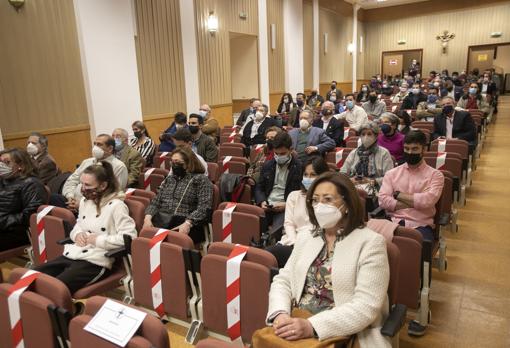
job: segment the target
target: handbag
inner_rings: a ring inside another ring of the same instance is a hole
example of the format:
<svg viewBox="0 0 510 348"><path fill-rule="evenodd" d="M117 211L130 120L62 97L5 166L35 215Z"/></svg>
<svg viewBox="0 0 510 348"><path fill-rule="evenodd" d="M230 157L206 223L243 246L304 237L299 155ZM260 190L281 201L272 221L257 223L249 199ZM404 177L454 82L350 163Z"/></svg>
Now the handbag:
<svg viewBox="0 0 510 348"><path fill-rule="evenodd" d="M152 217L152 221L153 225L158 227L161 228L169 229L175 227L174 217L181 204L184 197L190 185L193 182L194 178L194 176L188 183L180 200L173 213L174 214L170 213L161 211L156 212L156 214Z"/></svg>
<svg viewBox="0 0 510 348"><path fill-rule="evenodd" d="M252 338L252 347L255 348L359 348L359 343L356 335L348 337L342 336L336 337L321 341L316 338L308 338L295 341L289 341L281 338L276 335L272 326L256 330ZM292 310L291 318L301 318L306 319L313 315L309 311L296 308Z"/></svg>

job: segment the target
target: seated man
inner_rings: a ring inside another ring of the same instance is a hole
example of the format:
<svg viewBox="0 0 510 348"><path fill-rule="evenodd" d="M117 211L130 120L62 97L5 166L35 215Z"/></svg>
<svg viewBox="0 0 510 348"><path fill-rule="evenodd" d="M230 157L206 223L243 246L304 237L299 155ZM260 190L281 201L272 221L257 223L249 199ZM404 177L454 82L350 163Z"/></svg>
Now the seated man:
<svg viewBox="0 0 510 348"><path fill-rule="evenodd" d="M117 128L113 131L112 136L115 140L115 157L120 160L124 163L126 167L128 172L128 176L127 187L135 188L138 187L138 183L139 177L143 169L145 163L140 153L132 147L128 145L128 133L125 129Z"/></svg>
<svg viewBox="0 0 510 348"><path fill-rule="evenodd" d="M441 101L442 109L442 113L437 116L434 120L434 130L432 136L434 140L440 137L444 137L447 139L460 139L468 141L473 148L476 143L476 126L469 112L455 109L454 107L455 103L453 98L446 96Z"/></svg>
<svg viewBox="0 0 510 348"><path fill-rule="evenodd" d="M185 113L181 112L177 112L174 117L174 121L169 128L165 130L165 132L160 135L159 140L160 138L159 152L172 152L176 145L172 142L172 135L179 129L183 128L187 128L187 117Z"/></svg>
<svg viewBox="0 0 510 348"><path fill-rule="evenodd" d="M362 125L368 122L367 114L363 108L359 106L355 105L354 96L353 94L347 94L345 99L346 107L346 111L335 117L339 120L343 120L347 122L350 128L353 128L357 133Z"/></svg>
<svg viewBox="0 0 510 348"><path fill-rule="evenodd" d="M287 126L289 126L295 128L299 127L299 116L302 110L306 107L305 102L306 97L305 94L301 93L297 93L296 96L296 105L291 111L289 115Z"/></svg>
<svg viewBox="0 0 510 348"><path fill-rule="evenodd" d="M414 228L421 232L425 240L434 241L433 231L434 225L435 205L441 196L444 183L444 176L440 171L426 164L423 158L423 154L426 150L426 137L424 133L418 130L409 132L404 139L404 155L405 163L388 171L384 177L379 193L379 204L391 217L393 221L407 227Z"/></svg>
<svg viewBox="0 0 510 348"><path fill-rule="evenodd" d="M236 123L237 126L242 126L249 121L253 119L256 112L258 108L261 104L260 100L256 98L252 98L251 100L250 98L250 107L242 111Z"/></svg>
<svg viewBox="0 0 510 348"><path fill-rule="evenodd" d="M313 124L314 127L320 128L324 130L329 137L335 141L336 146L340 147L344 145L343 137L344 135L344 122L336 119L333 115L334 111L334 105L331 101L327 101L322 104L322 118L316 118Z"/></svg>
<svg viewBox="0 0 510 348"><path fill-rule="evenodd" d="M217 120L212 116L212 112L210 107L206 103L200 107L199 111L199 115L203 118L204 124L202 128L202 132L206 135L211 137L216 144L217 138L220 133L219 124Z"/></svg>
<svg viewBox="0 0 510 348"><path fill-rule="evenodd" d="M326 135L326 133L323 129L312 126L313 118L313 113L311 110L305 109L300 114L299 128L295 128L289 131L288 133L292 140L292 145L296 152L299 160L304 163L309 155L316 154L324 155L327 152L335 147L335 141Z"/></svg>
<svg viewBox="0 0 510 348"><path fill-rule="evenodd" d="M40 133L32 132L27 141L27 152L30 156L33 161L38 173L38 178L46 185L49 181L55 177L60 174L60 170L59 170L55 161L51 155L47 152L48 142L47 137Z"/></svg>
<svg viewBox="0 0 510 348"><path fill-rule="evenodd" d="M208 168L207 163L202 156L194 152L192 147L193 141L193 137L191 133L188 129L179 129L173 134L172 139L174 143L177 147L183 147L188 148L193 151L193 152L200 162L205 171L204 175L208 176Z"/></svg>
<svg viewBox="0 0 510 348"><path fill-rule="evenodd" d="M438 94L438 90L435 86L429 89L429 94L427 97L427 101L420 102L417 107L416 116L418 120L433 122L435 116L440 114L442 111Z"/></svg>
<svg viewBox="0 0 510 348"><path fill-rule="evenodd" d="M282 132L281 128L273 126L266 130L265 137L266 139L266 143L263 147L257 154L253 161L250 164L250 166L247 171L247 176L251 177L255 183L258 181L261 169L264 163L274 158L274 150L273 145L274 139L278 134Z"/></svg>
<svg viewBox="0 0 510 348"><path fill-rule="evenodd" d="M404 99L401 108L406 110L409 109L417 109L417 107L420 102L424 102L427 101L427 96L422 92L420 88L420 84L418 82L414 83L413 82L411 93L405 98Z"/></svg>
<svg viewBox="0 0 510 348"><path fill-rule="evenodd" d="M379 118L386 110L386 103L380 100L378 100L377 93L374 91L370 91L368 101L364 102L362 105L363 109L364 109L368 116L375 120Z"/></svg>
<svg viewBox="0 0 510 348"><path fill-rule="evenodd" d="M312 108L319 107L324 102L324 98L320 95L317 89L313 89L311 92L310 96L307 99L307 105Z"/></svg>
<svg viewBox="0 0 510 348"><path fill-rule="evenodd" d="M274 153L274 158L265 162L262 168L259 179L255 187L254 196L256 204L264 208L273 226L283 226L285 207L286 200L290 192L300 189L302 178L302 165L300 161L292 155L292 141L288 133L282 132L275 136L273 143Z"/></svg>
<svg viewBox="0 0 510 348"><path fill-rule="evenodd" d="M247 122L243 128L242 137L242 142L248 147L258 144L265 144L265 133L268 128L275 126L276 122L272 117L268 117L268 105L263 104L258 107L254 119Z"/></svg>
<svg viewBox="0 0 510 348"><path fill-rule="evenodd" d="M392 99L392 103L400 103L409 95L408 86L407 82L402 82L401 87L400 85L399 91Z"/></svg>
<svg viewBox="0 0 510 348"><path fill-rule="evenodd" d="M214 140L210 137L201 132L204 125L204 119L200 115L196 114L190 114L188 122L188 128L191 133L193 137L193 141L192 148L194 153L198 154L204 158L208 162L217 162L218 158L218 149Z"/></svg>
<svg viewBox="0 0 510 348"><path fill-rule="evenodd" d="M125 190L128 179L128 171L124 163L114 156L115 148L115 142L114 138L106 134L99 134L96 138L93 144L92 153L93 157L83 160L79 167L70 175L64 184L62 190L62 196L53 194L50 203L61 207L65 207L77 213L82 196L80 178L85 169L92 165L104 160L111 164L119 185L119 190Z"/></svg>

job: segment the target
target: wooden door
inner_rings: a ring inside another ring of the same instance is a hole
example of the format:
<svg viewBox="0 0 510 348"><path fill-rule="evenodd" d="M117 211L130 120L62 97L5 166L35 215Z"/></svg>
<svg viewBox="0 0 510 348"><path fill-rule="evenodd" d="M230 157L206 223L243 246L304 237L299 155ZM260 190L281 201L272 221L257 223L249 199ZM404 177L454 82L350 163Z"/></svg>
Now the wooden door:
<svg viewBox="0 0 510 348"><path fill-rule="evenodd" d="M469 56L469 66L468 68L470 72L477 67L481 73L485 70L493 67L494 50L496 49L493 47L488 47L490 48L484 47L486 48L471 48Z"/></svg>
<svg viewBox="0 0 510 348"><path fill-rule="evenodd" d="M401 74L403 69L403 54L383 54L383 67L382 71L383 75L390 75L395 76L393 75Z"/></svg>

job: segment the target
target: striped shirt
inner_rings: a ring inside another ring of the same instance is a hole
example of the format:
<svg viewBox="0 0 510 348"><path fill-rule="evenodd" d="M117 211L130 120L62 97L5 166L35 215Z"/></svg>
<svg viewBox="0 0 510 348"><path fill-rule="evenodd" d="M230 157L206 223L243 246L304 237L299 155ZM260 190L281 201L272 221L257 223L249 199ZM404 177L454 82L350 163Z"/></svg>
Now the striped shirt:
<svg viewBox="0 0 510 348"><path fill-rule="evenodd" d="M136 145L138 139L136 137L132 137L129 141L129 145L139 152L145 160L146 164L147 167L151 166L155 149L155 145L153 141L150 137L146 137L146 138L145 142L139 145Z"/></svg>

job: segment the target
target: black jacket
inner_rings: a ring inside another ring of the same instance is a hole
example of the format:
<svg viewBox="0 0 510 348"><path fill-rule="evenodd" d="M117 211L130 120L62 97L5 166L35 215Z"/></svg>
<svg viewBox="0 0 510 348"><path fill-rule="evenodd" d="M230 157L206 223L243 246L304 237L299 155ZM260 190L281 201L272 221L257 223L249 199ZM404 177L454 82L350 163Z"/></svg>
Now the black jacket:
<svg viewBox="0 0 510 348"><path fill-rule="evenodd" d="M262 167L259 179L255 187L254 196L256 204L259 204L267 200L273 188L275 180L277 160L273 159L269 161L266 161ZM293 155L288 168L289 172L287 178L284 196L285 201L286 200L290 192L301 189L302 175L302 163L295 157Z"/></svg>
<svg viewBox="0 0 510 348"><path fill-rule="evenodd" d="M243 126L247 119L249 115L254 114L254 112L250 109L252 108L243 109L238 119L237 120L236 125L241 126Z"/></svg>
<svg viewBox="0 0 510 348"><path fill-rule="evenodd" d="M0 179L0 233L18 230L26 230L29 225L29 221L31 214L35 213L40 205L45 204L48 199L44 186L38 178L32 177L27 177L23 178L19 177L12 179Z"/></svg>
<svg viewBox="0 0 510 348"><path fill-rule="evenodd" d="M332 117L328 124L328 125L325 131L327 136L334 140L337 147L341 147L344 143L343 139L344 133L344 122L339 120L334 117ZM313 122L313 126L319 128L323 129L323 123L322 118L318 118Z"/></svg>
<svg viewBox="0 0 510 348"><path fill-rule="evenodd" d="M402 103L401 109L407 110L408 109L417 109L418 104L421 102L427 101L427 97L424 93L420 91L419 95L415 95L411 93L407 96L404 99Z"/></svg>
<svg viewBox="0 0 510 348"><path fill-rule="evenodd" d="M473 143L476 141L476 127L470 113L465 111L455 111L452 132L452 137L468 141L468 142ZM446 127L447 117L442 113L434 117L434 126L433 139L435 139L442 136L446 136Z"/></svg>
<svg viewBox="0 0 510 348"><path fill-rule="evenodd" d="M253 124L254 124L253 120L247 123L245 127L243 132L242 141L246 146L250 146L256 144L263 144L266 142L265 135L266 130L271 127L276 125L276 121L270 117L266 117L262 123L259 127L256 134L254 138L251 138L251 133Z"/></svg>

